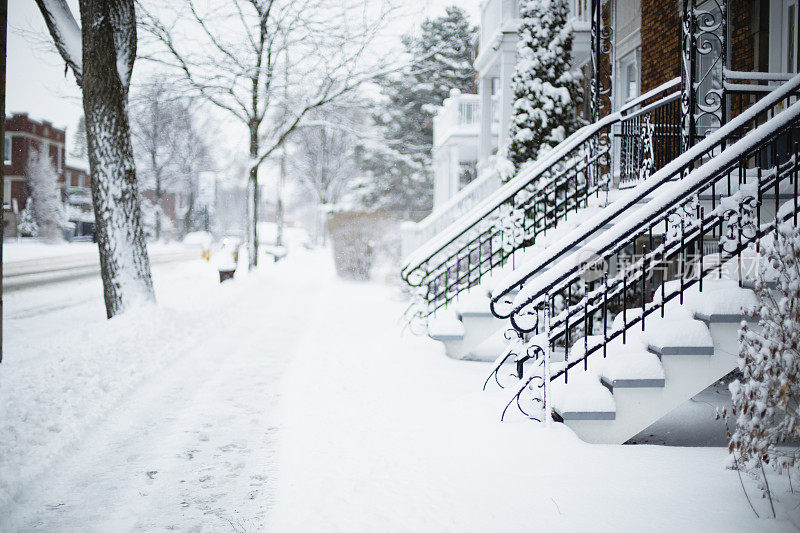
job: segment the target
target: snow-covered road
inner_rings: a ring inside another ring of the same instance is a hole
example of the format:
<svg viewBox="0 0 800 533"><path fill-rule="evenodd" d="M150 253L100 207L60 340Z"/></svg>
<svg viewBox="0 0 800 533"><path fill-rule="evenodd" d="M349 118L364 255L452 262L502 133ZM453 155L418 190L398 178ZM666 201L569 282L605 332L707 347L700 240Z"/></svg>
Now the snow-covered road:
<svg viewBox="0 0 800 533"><path fill-rule="evenodd" d="M277 265L266 265L259 273L219 286L214 270L202 261L154 269L160 308L133 313L105 324L101 301L92 283L77 282L60 285L57 291L23 291L7 304L6 359L0 369L0 511L0 531L20 529L117 531L179 529L252 531L263 528L273 484L278 383L308 324L303 320L326 278L317 272L311 277L290 260ZM38 307L25 314L26 292ZM54 304L72 299L79 303L62 308ZM302 257L305 265L317 263L313 257Z"/></svg>

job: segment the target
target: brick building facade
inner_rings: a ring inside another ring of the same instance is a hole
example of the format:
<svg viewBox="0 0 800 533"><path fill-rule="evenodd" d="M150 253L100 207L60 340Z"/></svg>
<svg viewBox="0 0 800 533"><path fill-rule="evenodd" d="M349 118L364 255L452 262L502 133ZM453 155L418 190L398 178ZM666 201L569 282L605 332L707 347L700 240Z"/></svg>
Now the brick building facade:
<svg viewBox="0 0 800 533"><path fill-rule="evenodd" d="M49 121L37 121L30 118L27 113L17 113L5 118L5 139L3 229L5 235L13 237L18 235L17 227L20 215L27 205L30 193L26 172L27 163L34 150L45 151L49 156L58 177L58 184L67 213L68 218L73 225L71 236L91 236L93 232L93 219L91 203L90 176L87 170L67 164L66 148L66 130L55 127Z"/></svg>
<svg viewBox="0 0 800 533"><path fill-rule="evenodd" d="M87 164L70 165L66 153L66 130L57 128L47 121L35 121L26 113L17 113L5 118L5 139L3 229L5 236L17 237L21 213L26 208L30 194L30 190L25 172L29 158L34 150L47 150L58 177L58 182L68 219L72 224L72 230L67 230L67 236L89 238L93 236L94 221L91 194L91 180ZM183 217L187 200L181 193L164 192L162 196L162 210L165 216L175 223ZM152 203L156 198L153 190L142 190L142 197Z"/></svg>

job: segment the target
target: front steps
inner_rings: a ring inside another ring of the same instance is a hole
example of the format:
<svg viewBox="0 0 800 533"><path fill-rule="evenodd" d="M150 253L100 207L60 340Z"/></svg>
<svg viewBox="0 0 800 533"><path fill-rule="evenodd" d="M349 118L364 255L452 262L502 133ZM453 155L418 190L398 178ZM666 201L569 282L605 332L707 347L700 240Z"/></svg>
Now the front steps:
<svg viewBox="0 0 800 533"><path fill-rule="evenodd" d="M441 315L430 321L428 331L432 339L442 342L449 357L459 360L493 362L505 348L508 342L506 334L511 328L509 321L497 319L489 310L489 299L488 291L480 285L475 287L468 294L462 295L455 305L455 312Z"/></svg>
<svg viewBox="0 0 800 533"><path fill-rule="evenodd" d="M589 357L587 371L581 363L569 371L567 384L560 376L552 385L553 417L562 421L582 439L592 443L622 444L635 435L736 368L738 351L738 330L742 319L741 302L754 301L755 296L749 289L739 288L736 281L707 282L702 294L694 287L686 292L684 306L674 301L667 305L664 319L658 314L647 317L645 333L636 324L627 333L627 342L623 344L620 337L609 343L606 360L600 351Z"/></svg>

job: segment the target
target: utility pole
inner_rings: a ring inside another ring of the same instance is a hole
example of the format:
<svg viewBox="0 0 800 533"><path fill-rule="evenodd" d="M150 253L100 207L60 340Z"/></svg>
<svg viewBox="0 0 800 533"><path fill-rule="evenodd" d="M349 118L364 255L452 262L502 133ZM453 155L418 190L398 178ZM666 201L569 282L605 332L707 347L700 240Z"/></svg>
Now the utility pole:
<svg viewBox="0 0 800 533"><path fill-rule="evenodd" d="M3 141L0 145L0 158L4 162L0 167L0 205L5 206L5 200L4 196L5 186L5 177L4 173L5 161L5 109L6 87L6 62L7 40L7 0L0 0L0 138ZM3 354L2 332L3 314L3 294L1 281L3 272L3 255L2 251L4 235L4 226L0 230L0 363L2 362Z"/></svg>

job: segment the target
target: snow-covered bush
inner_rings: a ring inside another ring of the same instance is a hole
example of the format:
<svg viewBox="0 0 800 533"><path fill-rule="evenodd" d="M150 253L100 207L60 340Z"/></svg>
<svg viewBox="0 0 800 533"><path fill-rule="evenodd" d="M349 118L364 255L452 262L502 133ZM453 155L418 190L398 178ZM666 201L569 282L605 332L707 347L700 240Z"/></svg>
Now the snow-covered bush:
<svg viewBox="0 0 800 533"><path fill-rule="evenodd" d="M32 209L32 214L38 229L38 237L46 241L57 242L63 239L62 230L67 224L65 211L57 181L58 177L48 153L33 149L30 154L25 171L31 192L30 198L25 210Z"/></svg>
<svg viewBox="0 0 800 533"><path fill-rule="evenodd" d="M567 0L521 0L520 5L521 22L517 50L517 62L512 84L514 95L513 112L507 157L518 170L525 162L536 159L548 149L555 146L576 130L579 124L577 114L581 99L579 81L571 69L573 33L568 21L569 7Z"/></svg>
<svg viewBox="0 0 800 533"><path fill-rule="evenodd" d="M800 449L796 444L800 434L800 231L790 223L780 227L773 241L763 245L764 262L755 288L760 302L752 312L752 316L758 318L758 329L752 329L744 322L739 333L740 342L739 367L743 376L729 385L732 396L732 417L735 421L735 428L731 434L729 447L738 468L762 468L765 462L779 472L800 467ZM772 291L767 284L768 280L775 280L775 287Z"/></svg>
<svg viewBox="0 0 800 533"><path fill-rule="evenodd" d="M331 238L337 274L341 277L358 280L368 280L376 259L385 259L386 237L391 229L396 223L392 219L381 213L351 212L332 215L328 221L328 227ZM398 248L400 243L395 243Z"/></svg>
<svg viewBox="0 0 800 533"><path fill-rule="evenodd" d="M20 220L18 228L19 234L23 237L37 237L39 233L39 228L34 216L32 206L32 202L29 202L25 209L23 209L20 215Z"/></svg>

